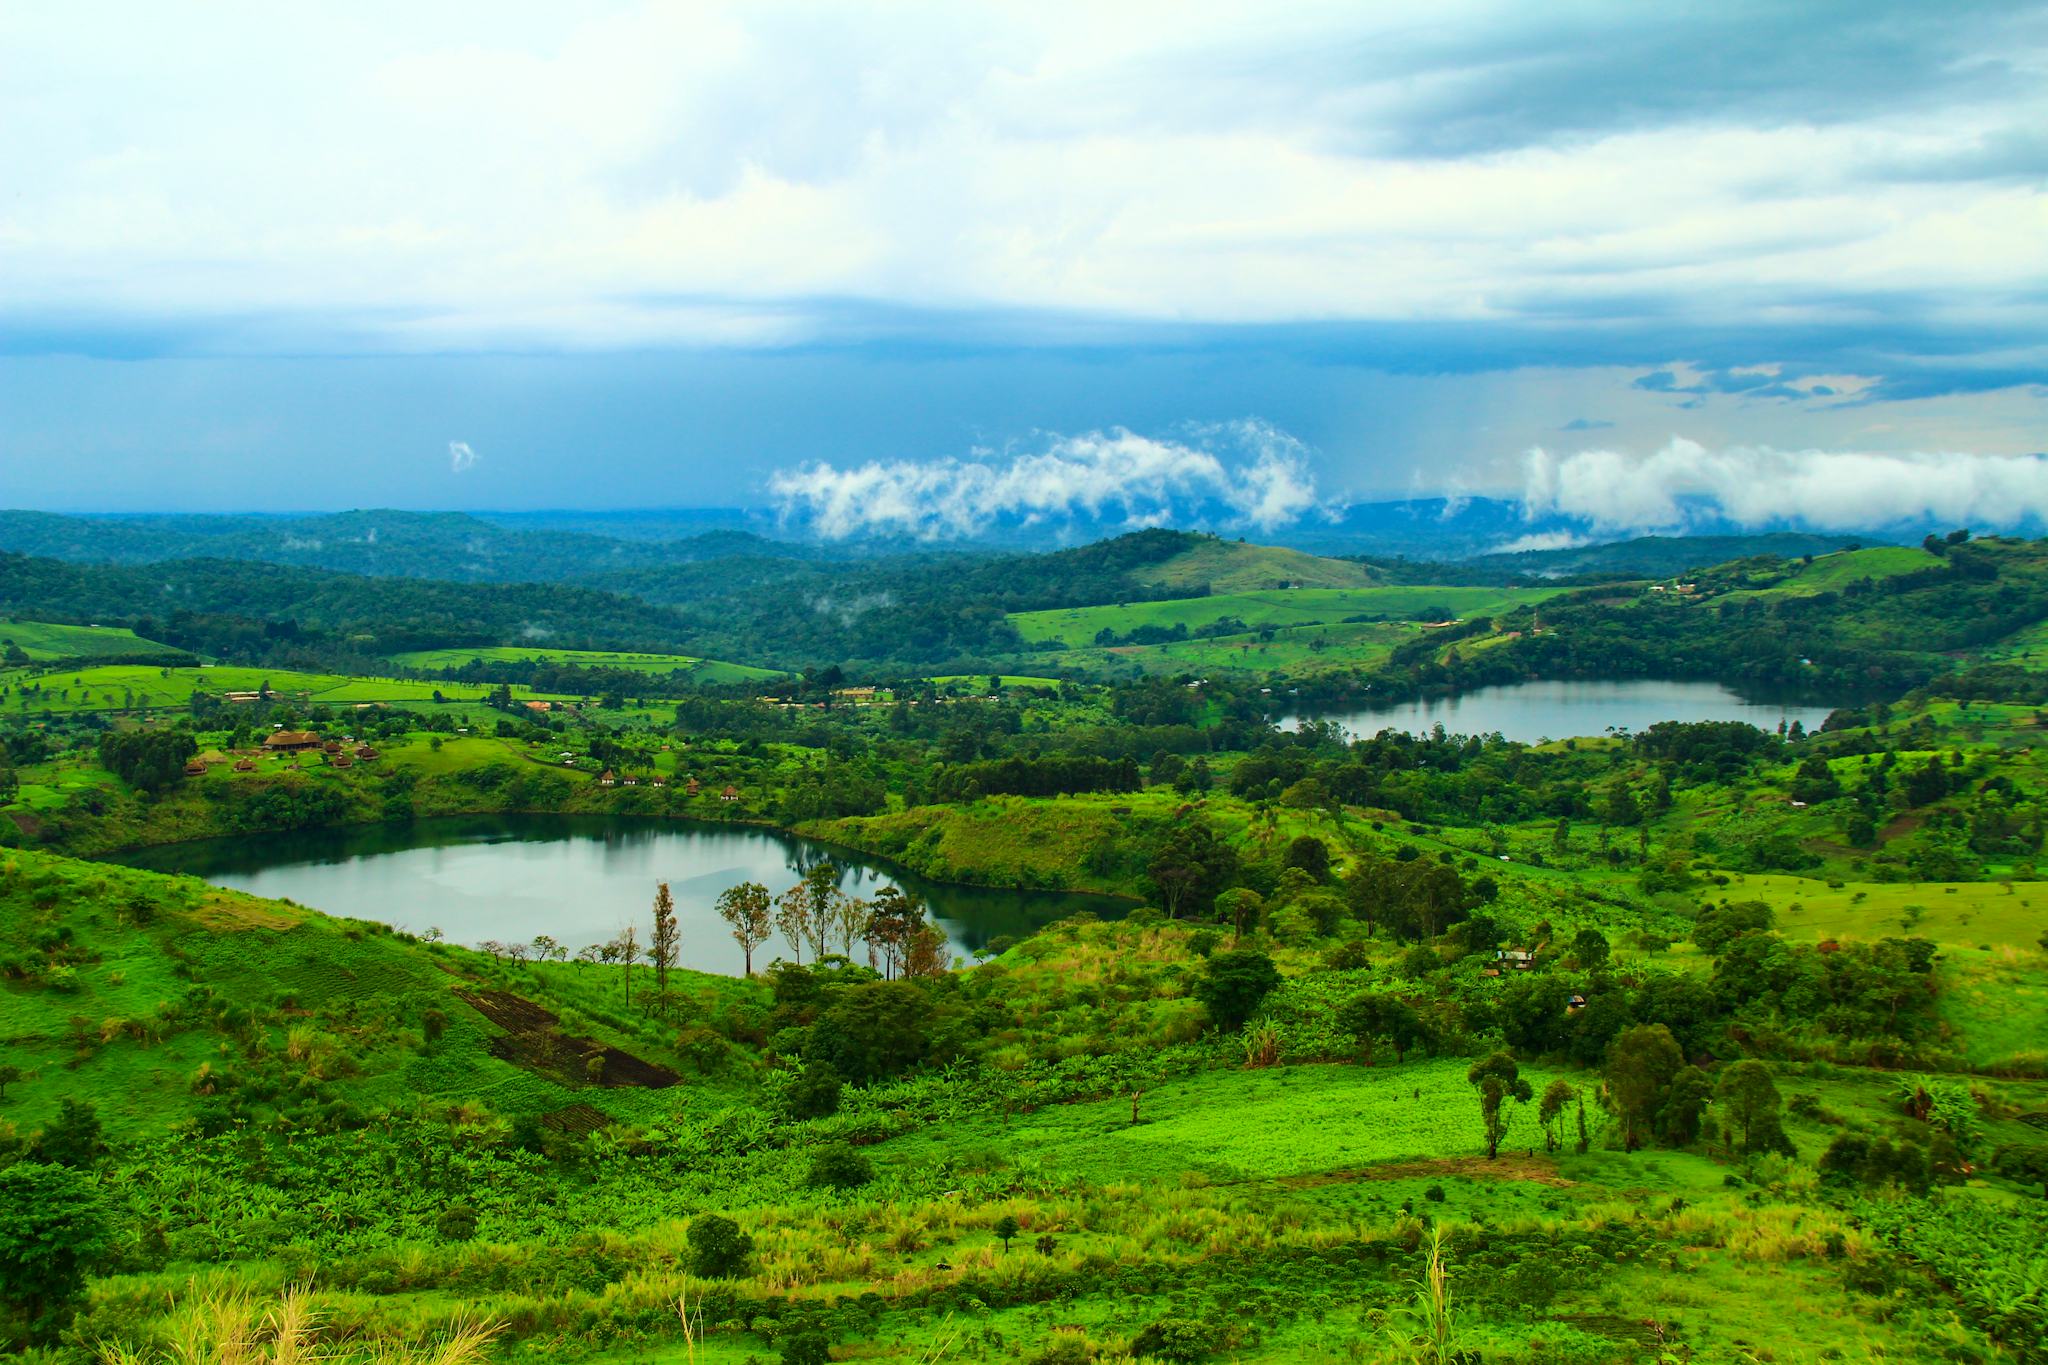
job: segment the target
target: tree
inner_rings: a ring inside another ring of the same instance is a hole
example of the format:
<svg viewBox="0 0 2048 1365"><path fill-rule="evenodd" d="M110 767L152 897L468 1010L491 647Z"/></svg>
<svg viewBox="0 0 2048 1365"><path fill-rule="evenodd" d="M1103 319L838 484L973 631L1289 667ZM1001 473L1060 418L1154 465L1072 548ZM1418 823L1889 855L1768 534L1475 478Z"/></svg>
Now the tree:
<svg viewBox="0 0 2048 1365"><path fill-rule="evenodd" d="M1533 1097L1533 1089L1529 1082L1520 1076L1518 1065L1510 1052L1498 1051L1474 1064L1468 1071L1467 1082L1478 1090L1485 1133L1487 1159L1495 1159L1501 1142L1508 1131L1509 1117L1505 1108L1508 1100L1527 1104Z"/></svg>
<svg viewBox="0 0 2048 1365"><path fill-rule="evenodd" d="M1552 1081L1543 1093L1539 1102L1538 1118L1544 1132L1546 1151L1557 1151L1562 1144L1561 1121L1566 1110L1577 1096L1576 1088L1561 1078Z"/></svg>
<svg viewBox="0 0 2048 1365"><path fill-rule="evenodd" d="M1657 1024L1636 1026L1622 1031L1609 1046L1605 1070L1607 1102L1623 1125L1624 1150L1635 1150L1654 1128L1671 1081L1685 1065L1684 1055L1667 1027Z"/></svg>
<svg viewBox="0 0 2048 1365"><path fill-rule="evenodd" d="M1714 1091L1713 1084L1699 1067L1686 1065L1673 1077L1658 1114L1657 1129L1659 1138L1666 1146L1683 1147L1697 1141L1700 1135L1702 1115Z"/></svg>
<svg viewBox="0 0 2048 1365"><path fill-rule="evenodd" d="M665 1006L667 1002L669 972L677 960L679 944L679 933L673 899L667 881L659 881L653 903L653 927L646 955L654 970L660 1002Z"/></svg>
<svg viewBox="0 0 2048 1365"><path fill-rule="evenodd" d="M1579 931L1572 940L1571 948L1573 957L1581 970L1592 971L1606 964L1611 952L1609 941L1597 929L1587 928Z"/></svg>
<svg viewBox="0 0 2048 1365"><path fill-rule="evenodd" d="M1339 1007L1336 1018L1339 1029L1357 1039L1368 1065L1371 1063L1375 1044L1382 1039L1394 1047L1398 1064L1404 1060L1405 1052L1423 1041L1424 1031L1422 1020L1412 1006L1397 997L1368 991L1356 995Z"/></svg>
<svg viewBox="0 0 2048 1365"><path fill-rule="evenodd" d="M752 1237L742 1231L733 1220L717 1214L703 1214L691 1222L686 1237L691 1248L692 1272L704 1278L733 1278L743 1273L754 1246Z"/></svg>
<svg viewBox="0 0 2048 1365"><path fill-rule="evenodd" d="M1732 1063L1723 1073L1714 1095L1722 1115L1722 1126L1731 1151L1738 1150L1746 1157L1774 1151L1788 1153L1793 1149L1781 1123L1781 1099L1767 1065L1751 1058Z"/></svg>
<svg viewBox="0 0 2048 1365"><path fill-rule="evenodd" d="M811 897L805 884L801 881L786 890L776 898L775 925L792 948L795 961L801 965L803 948L808 938Z"/></svg>
<svg viewBox="0 0 2048 1365"><path fill-rule="evenodd" d="M1330 874L1330 858L1328 846L1320 838L1305 834L1296 837L1289 844L1285 860L1286 866L1302 870L1319 882L1327 880Z"/></svg>
<svg viewBox="0 0 2048 1365"><path fill-rule="evenodd" d="M1194 994L1207 1010L1212 1022L1225 1031L1240 1029L1281 979L1271 958L1257 950L1243 949L1214 954L1205 962L1205 974L1195 987Z"/></svg>
<svg viewBox="0 0 2048 1365"><path fill-rule="evenodd" d="M25 1077L22 1068L13 1064L0 1064L0 1100L4 1100L6 1086L20 1082Z"/></svg>
<svg viewBox="0 0 2048 1365"><path fill-rule="evenodd" d="M759 883L749 881L730 888L720 894L716 903L717 912L731 927L732 936L742 947L746 975L752 977L752 953L772 932L771 894Z"/></svg>
<svg viewBox="0 0 2048 1365"><path fill-rule="evenodd" d="M833 1000L812 1026L806 1057L829 1066L839 1075L858 1084L892 1076L923 1060L930 1045L925 1031L932 1007L923 989L905 981L872 981L843 986L833 991Z"/></svg>
<svg viewBox="0 0 2048 1365"><path fill-rule="evenodd" d="M1199 820L1188 820L1177 825L1154 851L1146 870L1165 903L1169 918L1177 918L1183 908L1193 913L1205 911L1215 896L1237 874L1237 855Z"/></svg>
<svg viewBox="0 0 2048 1365"><path fill-rule="evenodd" d="M1221 893L1216 899L1216 911L1232 924L1237 939L1241 940L1257 924L1264 902L1257 892L1240 886Z"/></svg>
<svg viewBox="0 0 2048 1365"><path fill-rule="evenodd" d="M97 1161L103 1149L102 1126L95 1109L89 1102L66 1097L61 1103L59 1114L37 1137L33 1146L38 1160L70 1167L88 1167Z"/></svg>
<svg viewBox="0 0 2048 1365"><path fill-rule="evenodd" d="M884 978L893 978L901 974L908 963L913 945L921 931L927 928L924 903L919 896L892 885L881 889L876 895L865 933L872 950L879 950Z"/></svg>
<svg viewBox="0 0 2048 1365"><path fill-rule="evenodd" d="M996 1221L992 1228L993 1234L1001 1240L1006 1255L1011 1240L1020 1232L1020 1224L1014 1216L1005 1214Z"/></svg>
<svg viewBox="0 0 2048 1365"><path fill-rule="evenodd" d="M615 960L621 964L623 975L625 1002L630 1007L631 970L638 954L637 932L629 925L608 946Z"/></svg>
<svg viewBox="0 0 2048 1365"><path fill-rule="evenodd" d="M107 1246L108 1233L105 1216L87 1177L59 1165L18 1162L0 1170L0 1301L19 1316L31 1340L48 1334L83 1287L86 1270Z"/></svg>

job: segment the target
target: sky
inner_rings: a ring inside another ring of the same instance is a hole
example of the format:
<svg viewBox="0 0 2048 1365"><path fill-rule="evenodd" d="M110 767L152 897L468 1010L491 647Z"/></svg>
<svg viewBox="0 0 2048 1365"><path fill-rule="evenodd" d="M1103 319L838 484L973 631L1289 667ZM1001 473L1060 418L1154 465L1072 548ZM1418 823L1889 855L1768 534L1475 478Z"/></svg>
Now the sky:
<svg viewBox="0 0 2048 1365"><path fill-rule="evenodd" d="M1821 522L1845 514L1839 481L1875 471L1892 499L1858 515L1953 506L2048 515L2048 416L2048 6L2010 3L1590 4L705 4L0 4L0 504L64 510L782 506L832 524L955 533L987 515L1121 507L1139 521L1200 498L1261 529L1369 498L1492 491L1617 525L1770 479L1784 491L1772 514Z"/></svg>

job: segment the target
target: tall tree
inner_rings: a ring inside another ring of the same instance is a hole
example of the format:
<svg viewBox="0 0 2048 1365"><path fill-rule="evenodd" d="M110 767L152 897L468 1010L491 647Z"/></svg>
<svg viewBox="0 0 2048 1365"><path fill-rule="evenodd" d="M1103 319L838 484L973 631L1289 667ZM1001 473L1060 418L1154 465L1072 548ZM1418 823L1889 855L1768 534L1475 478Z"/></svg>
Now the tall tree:
<svg viewBox="0 0 2048 1365"><path fill-rule="evenodd" d="M1488 1160L1495 1159L1511 1122L1504 1105L1510 1100L1525 1104L1533 1098L1533 1087L1520 1075L1517 1063L1510 1053L1498 1051L1472 1065L1466 1079L1479 1091Z"/></svg>
<svg viewBox="0 0 2048 1365"><path fill-rule="evenodd" d="M908 960L913 942L926 925L924 904L920 897L892 885L884 888L877 893L866 933L873 961L879 953L878 964L889 980L899 976Z"/></svg>
<svg viewBox="0 0 2048 1365"><path fill-rule="evenodd" d="M801 964L803 948L808 936L811 899L806 885L800 881L776 898L775 926L791 946L796 964Z"/></svg>
<svg viewBox="0 0 2048 1365"><path fill-rule="evenodd" d="M717 913L731 926L732 937L742 946L746 976L752 976L752 953L772 932L771 894L761 884L749 881L730 888L719 895L716 904Z"/></svg>
<svg viewBox="0 0 2048 1365"><path fill-rule="evenodd" d="M1576 1096L1576 1091L1568 1081L1561 1078L1552 1081L1542 1094L1539 1104L1538 1117L1544 1132L1546 1151L1557 1151L1562 1144L1562 1117Z"/></svg>
<svg viewBox="0 0 2048 1365"><path fill-rule="evenodd" d="M631 972L639 951L636 931L629 925L613 940L610 946L615 960L622 964L625 1004L630 1007Z"/></svg>
<svg viewBox="0 0 2048 1365"><path fill-rule="evenodd" d="M1605 1070L1607 1102L1623 1125L1624 1150L1635 1150L1654 1128L1671 1083L1687 1063L1670 1030L1661 1024L1635 1026L1620 1033L1609 1046Z"/></svg>
<svg viewBox="0 0 2048 1365"><path fill-rule="evenodd" d="M1721 1110L1723 1130L1731 1151L1738 1150L1746 1157L1774 1151L1790 1153L1792 1147L1782 1127L1780 1095L1765 1064L1752 1058L1732 1063L1722 1075L1714 1096Z"/></svg>
<svg viewBox="0 0 2048 1365"><path fill-rule="evenodd" d="M0 1301L18 1313L31 1339L39 1339L61 1323L62 1311L82 1290L86 1269L107 1245L107 1223L88 1176L61 1166L19 1162L0 1170Z"/></svg>
<svg viewBox="0 0 2048 1365"><path fill-rule="evenodd" d="M666 881L658 881L652 909L653 925L647 956L655 972L658 996L663 1006L667 1004L669 972L677 960L679 948L678 922L669 885Z"/></svg>

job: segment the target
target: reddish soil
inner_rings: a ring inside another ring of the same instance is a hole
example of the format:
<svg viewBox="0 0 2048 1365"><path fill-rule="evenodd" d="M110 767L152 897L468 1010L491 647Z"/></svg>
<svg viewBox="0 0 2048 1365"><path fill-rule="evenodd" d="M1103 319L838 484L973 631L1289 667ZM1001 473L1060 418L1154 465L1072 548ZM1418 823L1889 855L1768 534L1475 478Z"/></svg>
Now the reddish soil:
<svg viewBox="0 0 2048 1365"><path fill-rule="evenodd" d="M596 1083L608 1087L667 1088L682 1079L672 1071L591 1039L564 1034L558 1027L559 1017L534 1003L500 989L473 992L457 991L457 995L505 1033L489 1041L489 1051L503 1060L540 1073L571 1087ZM593 1082L589 1069L590 1058L603 1056L601 1078Z"/></svg>

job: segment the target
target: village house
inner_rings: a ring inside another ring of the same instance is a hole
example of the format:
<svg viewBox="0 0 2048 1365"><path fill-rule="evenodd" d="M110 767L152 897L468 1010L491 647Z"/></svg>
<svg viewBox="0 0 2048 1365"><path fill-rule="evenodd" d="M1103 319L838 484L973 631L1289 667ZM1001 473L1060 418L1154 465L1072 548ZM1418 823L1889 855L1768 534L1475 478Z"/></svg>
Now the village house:
<svg viewBox="0 0 2048 1365"><path fill-rule="evenodd" d="M741 794L735 786L727 785L721 794L721 802L738 802L741 798Z"/></svg>
<svg viewBox="0 0 2048 1365"><path fill-rule="evenodd" d="M695 796L699 794L701 789L701 785L698 779L691 777L687 783L685 788L687 796Z"/></svg>
<svg viewBox="0 0 2048 1365"><path fill-rule="evenodd" d="M246 757L237 760L232 767L235 772L249 772L254 771L256 764L250 759Z"/></svg>
<svg viewBox="0 0 2048 1365"><path fill-rule="evenodd" d="M322 742L317 734L305 731L278 730L265 737L264 744L266 750L273 753L294 753L319 748Z"/></svg>
<svg viewBox="0 0 2048 1365"><path fill-rule="evenodd" d="M615 774L610 770L605 770L600 776L599 781L601 786L608 787L615 785L616 781Z"/></svg>

